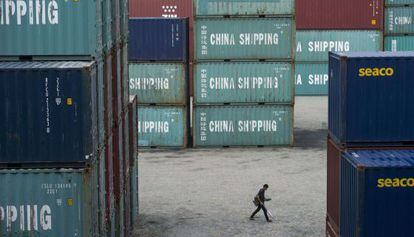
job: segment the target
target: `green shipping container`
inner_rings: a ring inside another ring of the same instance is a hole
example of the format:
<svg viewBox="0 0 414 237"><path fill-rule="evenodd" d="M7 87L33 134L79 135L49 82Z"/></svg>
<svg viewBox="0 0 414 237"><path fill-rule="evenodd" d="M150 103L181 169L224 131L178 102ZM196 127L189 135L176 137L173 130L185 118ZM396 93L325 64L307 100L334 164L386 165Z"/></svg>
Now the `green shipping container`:
<svg viewBox="0 0 414 237"><path fill-rule="evenodd" d="M213 104L236 103L294 103L294 97L293 66L291 63L243 62L208 62L206 63L199 63L195 65L194 76L195 82L194 84L195 104Z"/></svg>
<svg viewBox="0 0 414 237"><path fill-rule="evenodd" d="M200 18L195 20L195 38L196 60L224 60L228 59L235 60L252 60L265 59L269 60L282 59L287 60L293 58L292 40L294 39L294 31L295 27L293 18Z"/></svg>
<svg viewBox="0 0 414 237"><path fill-rule="evenodd" d="M178 104L185 105L187 96L187 68L185 64L175 63L129 63L129 89L131 95L137 95L138 104Z"/></svg>
<svg viewBox="0 0 414 237"><path fill-rule="evenodd" d="M111 4L109 0L105 0L87 1L83 0L75 1L44 1L23 0L21 1L0 1L0 33L1 37L0 52L0 56L93 56L95 57L102 54L103 47L109 48L112 46L111 31Z"/></svg>
<svg viewBox="0 0 414 237"><path fill-rule="evenodd" d="M104 214L100 212L98 194L98 178L96 173L89 170L59 169L53 170L4 170L0 171L0 236L7 236L11 237L18 236L44 237L67 236L99 236L99 217Z"/></svg>
<svg viewBox="0 0 414 237"><path fill-rule="evenodd" d="M386 36L385 39L385 51L390 51L394 52L401 51L414 51L414 36Z"/></svg>
<svg viewBox="0 0 414 237"><path fill-rule="evenodd" d="M211 147L234 146L284 146L293 144L293 106L287 105L251 105L247 106L198 106L195 108L194 123L194 147Z"/></svg>
<svg viewBox="0 0 414 237"><path fill-rule="evenodd" d="M385 0L385 5L388 6L405 5L414 5L414 0Z"/></svg>
<svg viewBox="0 0 414 237"><path fill-rule="evenodd" d="M302 96L315 95L328 95L328 82L329 78L328 71L328 63L306 63L296 62L295 67L295 75L296 91L296 95Z"/></svg>
<svg viewBox="0 0 414 237"><path fill-rule="evenodd" d="M173 148L182 148L186 147L188 135L187 133L188 129L187 114L185 106L138 106L138 147L143 148L147 147L164 148L172 147Z"/></svg>
<svg viewBox="0 0 414 237"><path fill-rule="evenodd" d="M294 0L229 0L225 1L221 0L196 0L194 1L196 12L196 16L224 16L228 15L237 16L244 16L267 15L294 15Z"/></svg>
<svg viewBox="0 0 414 237"><path fill-rule="evenodd" d="M385 25L385 34L414 34L414 24L413 20L414 16L414 6L410 6L412 7L394 7L386 8Z"/></svg>
<svg viewBox="0 0 414 237"><path fill-rule="evenodd" d="M331 51L338 52L361 51L382 51L382 35L380 31L296 31L296 60L303 62L328 62L328 53Z"/></svg>

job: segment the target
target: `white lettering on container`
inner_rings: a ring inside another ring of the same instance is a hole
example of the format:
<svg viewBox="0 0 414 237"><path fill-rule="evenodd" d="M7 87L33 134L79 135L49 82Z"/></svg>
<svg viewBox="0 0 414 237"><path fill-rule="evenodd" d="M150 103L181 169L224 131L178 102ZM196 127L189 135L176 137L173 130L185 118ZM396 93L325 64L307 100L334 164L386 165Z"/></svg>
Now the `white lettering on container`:
<svg viewBox="0 0 414 237"><path fill-rule="evenodd" d="M46 0L0 0L0 25L11 25L14 21L16 25L22 25L25 16L29 25L44 25L49 24L54 25L59 23L59 19L58 4L56 0L48 0L46 3Z"/></svg>
<svg viewBox="0 0 414 237"><path fill-rule="evenodd" d="M169 88L169 79L167 78L130 78L130 89L141 90L168 90Z"/></svg>
<svg viewBox="0 0 414 237"><path fill-rule="evenodd" d="M248 133L253 132L276 132L277 130L277 121L275 120L238 120L240 121L236 121L237 127L237 131L240 132L244 132ZM209 131L212 133L231 133L235 131L235 122L231 120L214 120L209 122Z"/></svg>
<svg viewBox="0 0 414 237"><path fill-rule="evenodd" d="M395 25L409 25L413 23L412 18L411 16L398 16L400 17L395 17L394 21L395 23Z"/></svg>
<svg viewBox="0 0 414 237"><path fill-rule="evenodd" d="M236 80L232 77L213 77L209 79L209 88L212 90L222 90L243 89L278 89L278 77L263 77L257 76L259 77L240 77Z"/></svg>
<svg viewBox="0 0 414 237"><path fill-rule="evenodd" d="M41 208L38 216L38 205L21 205L17 207L12 205L9 205L5 207L0 207L0 222L6 220L6 229L8 233L13 231L13 225L19 218L19 225L20 231L39 231L39 226L38 221L40 218L40 225L41 229L45 231L52 229L52 225L51 216L52 214L50 206L44 204ZM17 211L19 208L19 212Z"/></svg>
<svg viewBox="0 0 414 237"><path fill-rule="evenodd" d="M141 133L164 133L164 134L169 132L169 123L166 121L138 121L138 132Z"/></svg>
<svg viewBox="0 0 414 237"><path fill-rule="evenodd" d="M308 51L311 52L327 52L331 51L340 52L346 52L350 51L350 42L348 41L310 41L308 44Z"/></svg>
<svg viewBox="0 0 414 237"><path fill-rule="evenodd" d="M279 43L279 35L276 33L243 33L238 35L238 39L237 43L240 45L250 46L255 45L278 45ZM236 45L236 38L235 34L227 33L215 33L210 35L210 45L227 46Z"/></svg>

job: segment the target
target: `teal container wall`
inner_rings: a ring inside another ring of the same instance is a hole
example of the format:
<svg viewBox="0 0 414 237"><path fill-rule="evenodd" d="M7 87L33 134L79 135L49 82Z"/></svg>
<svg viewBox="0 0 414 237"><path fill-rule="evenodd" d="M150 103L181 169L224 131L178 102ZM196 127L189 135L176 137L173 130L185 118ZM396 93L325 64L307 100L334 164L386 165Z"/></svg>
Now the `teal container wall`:
<svg viewBox="0 0 414 237"><path fill-rule="evenodd" d="M305 63L297 62L295 65L295 75L296 91L296 95L302 96L313 95L328 95L328 81L329 77L328 70L328 63Z"/></svg>
<svg viewBox="0 0 414 237"><path fill-rule="evenodd" d="M131 217L133 224L137 223L138 219L139 209L139 173L138 162L139 162L138 158L139 157L135 158L134 166L130 168L132 169L131 176L131 186L132 184L131 191L131 200L132 204L131 213Z"/></svg>
<svg viewBox="0 0 414 237"><path fill-rule="evenodd" d="M219 0L194 0L195 10L196 8L195 15L198 16L221 16L226 15L239 16L262 15L294 15L294 0L229 0L225 1Z"/></svg>
<svg viewBox="0 0 414 237"><path fill-rule="evenodd" d="M360 51L382 51L382 35L380 31L296 31L296 61L305 62L328 62L328 52L331 51L339 52Z"/></svg>
<svg viewBox="0 0 414 237"><path fill-rule="evenodd" d="M194 147L247 146L268 146L289 145L293 145L293 106L285 105L256 105L252 106L198 106L195 108L194 123Z"/></svg>
<svg viewBox="0 0 414 237"><path fill-rule="evenodd" d="M386 0L385 3L386 6L399 5L414 5L414 0Z"/></svg>
<svg viewBox="0 0 414 237"><path fill-rule="evenodd" d="M387 36L386 35L384 44L385 50L386 51L390 51L394 52L401 51L414 51L414 36Z"/></svg>
<svg viewBox="0 0 414 237"><path fill-rule="evenodd" d="M195 81L194 86L194 98L196 104L212 104L235 103L294 103L293 65L289 63L243 62L233 63L235 62L208 62L195 64L194 77Z"/></svg>
<svg viewBox="0 0 414 237"><path fill-rule="evenodd" d="M97 236L92 234L99 232L98 199L94 192L98 185L95 172L87 172L84 170L69 170L62 169L58 170L6 170L0 171L0 232L1 236L31 236L35 237L56 236Z"/></svg>
<svg viewBox="0 0 414 237"><path fill-rule="evenodd" d="M187 113L184 106L138 106L138 147L173 147L182 148L187 146Z"/></svg>
<svg viewBox="0 0 414 237"><path fill-rule="evenodd" d="M137 95L138 103L141 104L179 104L183 105L186 103L187 89L187 68L185 64L177 63L129 63L129 82L128 80L130 95Z"/></svg>
<svg viewBox="0 0 414 237"><path fill-rule="evenodd" d="M199 18L195 20L195 56L196 60L221 60L225 59L240 60L248 60L269 59L273 60L280 59L288 60L293 58L292 44L294 37L293 33L295 28L293 18Z"/></svg>
<svg viewBox="0 0 414 237"><path fill-rule="evenodd" d="M414 6L410 6L412 7L392 7L386 8L385 23L385 34L409 34L414 33L414 20L413 22L414 14Z"/></svg>
<svg viewBox="0 0 414 237"><path fill-rule="evenodd" d="M0 56L23 56L27 55L32 56L96 56L101 54L102 50L103 44L112 44L109 38L103 40L102 26L104 22L103 17L105 3L101 0L93 1L45 1L45 7L42 3L38 8L34 1L24 0L26 1L9 1L14 8L5 6L7 1L0 1L0 34L2 38L0 46ZM37 18L36 10L39 10L40 14ZM15 9L15 14L12 14L11 9ZM29 6L33 4L32 8Z"/></svg>

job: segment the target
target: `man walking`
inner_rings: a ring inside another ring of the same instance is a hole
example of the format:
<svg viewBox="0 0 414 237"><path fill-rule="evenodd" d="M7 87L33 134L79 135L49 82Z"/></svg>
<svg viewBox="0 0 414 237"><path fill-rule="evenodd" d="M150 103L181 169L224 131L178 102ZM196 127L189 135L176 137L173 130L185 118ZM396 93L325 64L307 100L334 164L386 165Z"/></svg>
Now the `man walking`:
<svg viewBox="0 0 414 237"><path fill-rule="evenodd" d="M268 189L269 185L264 183L263 188L260 189L258 193L255 197L253 201L257 208L252 214L250 217L250 220L254 220L254 216L262 209L266 218L267 222L272 222L272 220L270 220L268 216L268 212L264 204L265 201L269 201L271 200L270 198L268 199L265 198L265 191Z"/></svg>

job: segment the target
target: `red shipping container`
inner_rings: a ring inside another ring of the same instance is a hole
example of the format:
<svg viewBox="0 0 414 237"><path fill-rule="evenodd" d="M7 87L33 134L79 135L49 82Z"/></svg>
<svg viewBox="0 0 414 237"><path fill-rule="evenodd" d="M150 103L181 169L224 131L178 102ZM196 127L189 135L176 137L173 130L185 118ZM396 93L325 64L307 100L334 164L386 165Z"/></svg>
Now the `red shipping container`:
<svg viewBox="0 0 414 237"><path fill-rule="evenodd" d="M189 18L189 23L190 27L189 32L189 56L190 62L194 60L194 47L193 26L194 22L193 15L193 0L129 0L129 17L155 17L178 18ZM190 63L189 72L189 95L192 97L193 93L192 80L193 82L192 64Z"/></svg>
<svg viewBox="0 0 414 237"><path fill-rule="evenodd" d="M371 29L382 30L383 28L384 0L349 0L345 1L341 0L296 0L296 22L298 30L367 30Z"/></svg>

